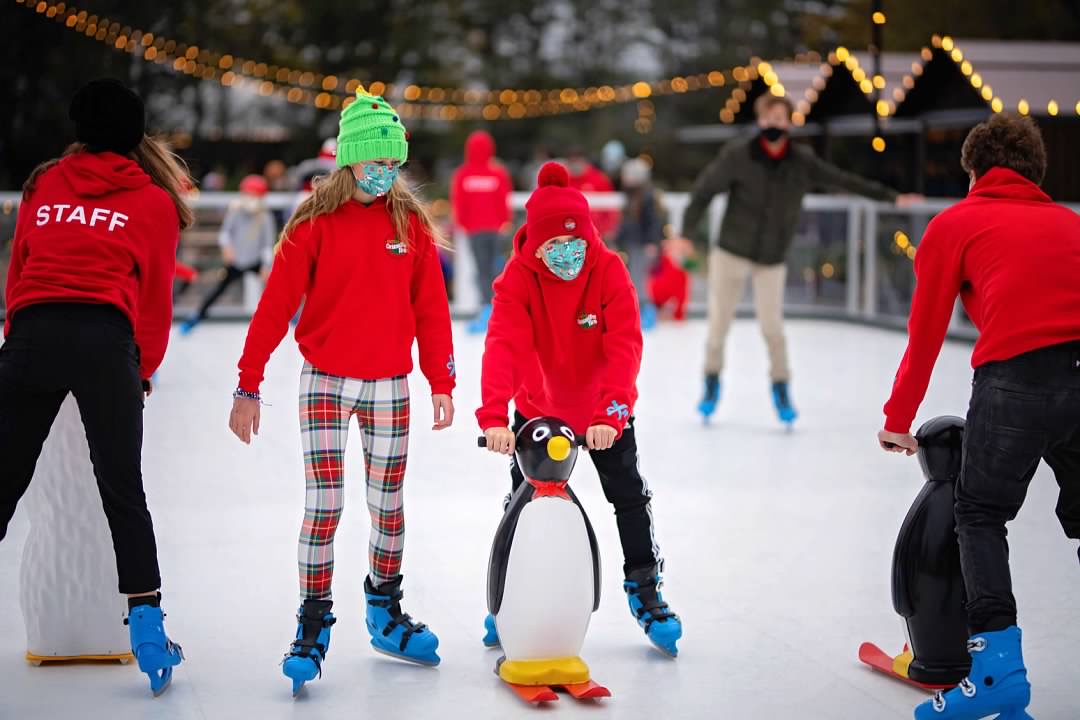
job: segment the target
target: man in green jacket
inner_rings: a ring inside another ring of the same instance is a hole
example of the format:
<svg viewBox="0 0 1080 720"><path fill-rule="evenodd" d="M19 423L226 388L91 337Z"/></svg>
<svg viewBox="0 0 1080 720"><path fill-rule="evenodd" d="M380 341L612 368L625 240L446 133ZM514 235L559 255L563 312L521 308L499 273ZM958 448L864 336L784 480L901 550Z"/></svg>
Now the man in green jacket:
<svg viewBox="0 0 1080 720"><path fill-rule="evenodd" d="M728 192L728 200L717 246L710 253L708 283L708 335L706 352L704 397L698 408L707 421L715 411L720 395L720 377L724 360L724 343L748 277L752 280L755 308L768 349L773 399L782 422L791 423L797 416L789 395L790 373L783 327L783 298L786 276L785 260L801 211L802 198L811 188L827 187L905 206L924 200L920 195L902 195L878 183L841 170L817 157L809 147L791 143L788 134L793 106L786 98L765 94L754 105L760 132L752 137L730 141L696 180L684 219L684 233L694 232L715 194Z"/></svg>

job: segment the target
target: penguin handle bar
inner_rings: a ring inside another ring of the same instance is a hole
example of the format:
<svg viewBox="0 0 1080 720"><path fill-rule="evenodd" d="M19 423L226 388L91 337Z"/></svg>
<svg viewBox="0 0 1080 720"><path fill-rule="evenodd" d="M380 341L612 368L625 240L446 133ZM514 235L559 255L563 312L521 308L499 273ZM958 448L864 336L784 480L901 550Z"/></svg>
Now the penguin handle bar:
<svg viewBox="0 0 1080 720"><path fill-rule="evenodd" d="M574 441L574 445L578 447L587 447L587 442L586 437L582 435L576 435ZM487 440L485 436L479 436L477 439L477 448L487 448Z"/></svg>

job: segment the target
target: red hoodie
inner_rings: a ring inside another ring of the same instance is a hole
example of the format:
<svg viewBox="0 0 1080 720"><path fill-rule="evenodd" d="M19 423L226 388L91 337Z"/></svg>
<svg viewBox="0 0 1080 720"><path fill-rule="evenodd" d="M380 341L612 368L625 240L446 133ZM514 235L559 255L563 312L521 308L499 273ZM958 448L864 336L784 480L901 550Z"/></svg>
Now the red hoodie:
<svg viewBox="0 0 1080 720"><path fill-rule="evenodd" d="M66 156L38 178L34 190L20 205L6 288L6 335L19 309L39 303L66 302L115 305L130 319L140 351L142 379L149 379L161 363L166 350L172 316L172 288L179 231L178 215L171 199L133 160L110 152L97 153L81 152Z"/></svg>
<svg viewBox="0 0 1080 720"><path fill-rule="evenodd" d="M636 382L642 355L642 339L638 303L625 263L596 237L588 237L584 268L575 280L565 281L555 276L535 254L540 242L528 240L524 226L515 235L513 256L494 285L493 311L489 323L482 366L482 406L475 412L482 430L509 426L508 404L512 397L518 411L527 417L551 414L568 422L577 434L584 434L590 425L609 424L621 434L638 398Z"/></svg>
<svg viewBox="0 0 1080 720"><path fill-rule="evenodd" d="M614 192L614 187L606 174L594 166L587 163L581 175L570 175L570 187L585 193L597 193ZM618 210L592 210L592 221L601 237L606 238L616 231L620 222L621 214Z"/></svg>
<svg viewBox="0 0 1080 720"><path fill-rule="evenodd" d="M240 389L257 392L269 357L281 341L303 298L304 306L295 334L304 358L317 368L333 375L370 380L400 376L412 372L412 344L418 339L420 364L434 394L450 394L456 384L449 307L435 242L413 215L409 238L397 238L385 197L366 206L352 199L335 211L298 225L280 246L258 308L253 316L240 362Z"/></svg>
<svg viewBox="0 0 1080 720"><path fill-rule="evenodd" d="M914 267L917 281L909 322L909 345L899 368L891 397L885 406L886 430L899 433L908 432L924 396L952 314L957 294L980 333L972 355L972 367L1010 358L1040 348L1080 339L1080 215L1055 203L1034 184L1011 170L994 167L976 182L966 199L937 215L929 225L915 257Z"/></svg>
<svg viewBox="0 0 1080 720"><path fill-rule="evenodd" d="M512 187L509 173L494 160L495 144L491 135L484 131L474 131L467 139L465 147L465 163L454 172L450 188L450 196L456 225L469 234L500 231L511 218L509 203Z"/></svg>

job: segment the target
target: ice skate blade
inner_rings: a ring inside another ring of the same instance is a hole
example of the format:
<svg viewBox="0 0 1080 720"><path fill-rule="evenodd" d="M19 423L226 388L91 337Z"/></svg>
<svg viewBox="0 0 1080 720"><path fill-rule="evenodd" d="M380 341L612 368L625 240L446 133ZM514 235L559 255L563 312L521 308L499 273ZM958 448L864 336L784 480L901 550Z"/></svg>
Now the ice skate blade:
<svg viewBox="0 0 1080 720"><path fill-rule="evenodd" d="M650 641L651 646L658 651L663 655L668 658L673 660L678 658L678 649L676 648L673 652L667 648L651 640Z"/></svg>
<svg viewBox="0 0 1080 720"><path fill-rule="evenodd" d="M403 654L394 653L381 648L372 643L372 647L376 652L385 656L412 664L425 667L437 667L441 662L441 658L436 657L434 660L428 660L409 657Z"/></svg>
<svg viewBox="0 0 1080 720"><path fill-rule="evenodd" d="M173 667L170 666L163 669L160 676L155 674L151 675L151 686L153 697L157 698L165 693L171 685L173 673ZM155 684L155 678L157 681Z"/></svg>

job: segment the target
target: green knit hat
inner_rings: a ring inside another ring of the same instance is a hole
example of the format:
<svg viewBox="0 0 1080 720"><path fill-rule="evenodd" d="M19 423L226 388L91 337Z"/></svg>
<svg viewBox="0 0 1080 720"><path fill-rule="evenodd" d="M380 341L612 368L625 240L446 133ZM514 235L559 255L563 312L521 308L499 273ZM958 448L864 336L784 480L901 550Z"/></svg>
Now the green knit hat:
<svg viewBox="0 0 1080 720"><path fill-rule="evenodd" d="M339 132L337 140L336 161L337 167L344 167L356 163L385 158L395 159L403 163L408 159L408 134L396 112L382 96L373 96L358 88L355 100L344 109L339 120Z"/></svg>

